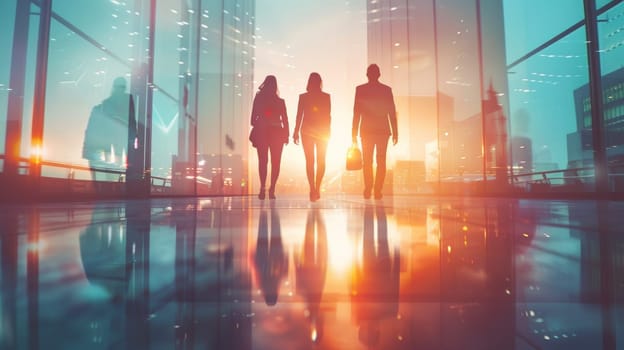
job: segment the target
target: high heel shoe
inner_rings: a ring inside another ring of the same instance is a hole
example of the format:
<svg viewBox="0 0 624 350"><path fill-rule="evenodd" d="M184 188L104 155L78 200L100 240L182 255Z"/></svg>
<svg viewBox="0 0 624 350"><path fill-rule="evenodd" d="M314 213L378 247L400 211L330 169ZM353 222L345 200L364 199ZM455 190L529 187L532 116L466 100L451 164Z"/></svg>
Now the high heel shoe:
<svg viewBox="0 0 624 350"><path fill-rule="evenodd" d="M258 197L260 200L264 200L265 198L265 189L263 188L261 188L259 194L258 193Z"/></svg>
<svg viewBox="0 0 624 350"><path fill-rule="evenodd" d="M270 188L269 191L269 199L276 199L275 193L275 189L274 188Z"/></svg>

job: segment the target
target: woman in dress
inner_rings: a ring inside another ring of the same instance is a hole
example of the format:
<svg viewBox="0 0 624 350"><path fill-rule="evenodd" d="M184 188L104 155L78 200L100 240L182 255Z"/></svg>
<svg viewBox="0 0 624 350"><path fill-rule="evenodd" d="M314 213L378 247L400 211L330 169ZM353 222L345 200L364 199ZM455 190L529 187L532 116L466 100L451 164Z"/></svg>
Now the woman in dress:
<svg viewBox="0 0 624 350"><path fill-rule="evenodd" d="M260 190L258 196L261 201L265 199L268 158L269 152L271 156L271 174L269 192L269 199L275 199L275 191L277 180L279 176L282 152L284 145L288 143L289 135L289 127L287 114L284 100L279 97L276 77L272 75L268 75L260 86L258 91L254 99L251 117L251 124L254 130L252 140L253 146L257 148L260 183Z"/></svg>
<svg viewBox="0 0 624 350"><path fill-rule="evenodd" d="M326 153L327 145L330 133L331 111L330 95L322 91L322 81L321 77L318 73L314 72L309 75L306 91L306 93L300 94L296 119L296 124L293 133L293 140L295 144L299 144L300 134L306 162L306 173L310 189L309 198L311 202L320 199L321 186L326 166Z"/></svg>

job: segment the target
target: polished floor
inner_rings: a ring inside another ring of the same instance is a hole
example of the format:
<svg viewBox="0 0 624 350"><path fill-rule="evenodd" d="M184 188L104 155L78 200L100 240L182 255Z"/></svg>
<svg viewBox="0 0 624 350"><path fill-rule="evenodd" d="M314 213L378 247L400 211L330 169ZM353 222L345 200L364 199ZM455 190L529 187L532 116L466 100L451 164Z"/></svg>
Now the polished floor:
<svg viewBox="0 0 624 350"><path fill-rule="evenodd" d="M285 196L269 202L250 197L54 203L34 205L0 205L1 286L0 305L0 348L5 349L501 349L624 349L624 202L387 197L380 201L365 200L355 196L327 195L314 204L303 197Z"/></svg>

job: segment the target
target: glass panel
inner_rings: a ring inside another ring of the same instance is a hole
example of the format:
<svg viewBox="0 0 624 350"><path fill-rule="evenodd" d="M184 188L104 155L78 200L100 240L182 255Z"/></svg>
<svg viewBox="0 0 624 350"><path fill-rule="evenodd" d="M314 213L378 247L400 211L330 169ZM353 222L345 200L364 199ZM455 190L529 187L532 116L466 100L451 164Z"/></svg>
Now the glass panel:
<svg viewBox="0 0 624 350"><path fill-rule="evenodd" d="M139 181L145 165L144 149L148 110L147 105L148 95L145 87L148 81L147 61L149 37L148 27L145 23L149 10L141 3L125 2L112 2L105 4L95 3L88 13L111 12L111 18L102 16L87 22L80 19L77 24L70 21L77 15L67 2L55 3L50 32L50 45L46 96L42 176L47 177L104 181L119 183L125 180ZM96 190L106 193L123 193L124 188L118 185L98 185ZM84 182L80 182L81 191L89 191ZM145 191L138 185L131 187L139 192ZM99 39L103 35L113 46Z"/></svg>
<svg viewBox="0 0 624 350"><path fill-rule="evenodd" d="M599 9L603 6L612 3L617 3L622 1L620 0L596 0L596 5L597 9Z"/></svg>
<svg viewBox="0 0 624 350"><path fill-rule="evenodd" d="M392 170L387 176L384 192L389 193L391 188L397 194L433 192L428 182L437 183L437 164L433 161L427 161L427 154L432 153L434 159L437 154L437 111L435 69L435 47L433 9L433 2L417 2L389 1L385 2L369 1L367 5L367 37L368 61L379 65L382 72L380 80L391 87L396 107L399 136L399 141L396 146L389 146L387 154ZM353 5L353 13L357 8ZM353 82L360 82L359 78Z"/></svg>
<svg viewBox="0 0 624 350"><path fill-rule="evenodd" d="M133 50L132 42L126 39L127 35L138 36L134 23L143 16L147 19L149 14L142 13L137 5L141 2L132 0L126 1L95 0L78 2L70 0L56 0L52 2L54 15L57 20L62 20L75 28L102 46L106 50L125 60L132 60Z"/></svg>
<svg viewBox="0 0 624 350"><path fill-rule="evenodd" d="M509 145L509 100L506 60L503 9L502 3L498 1L481 2L480 15L481 53L480 58L482 62L482 107L484 119L484 142L486 175L488 179L485 190L489 193L500 193L508 190L510 166Z"/></svg>
<svg viewBox="0 0 624 350"><path fill-rule="evenodd" d="M177 135L179 118L178 101L171 98L171 96L160 90L155 90L153 97L153 107L152 154L152 169L151 173L153 178L154 189L164 190L171 185L172 155L176 155L178 148L177 141L179 140Z"/></svg>
<svg viewBox="0 0 624 350"><path fill-rule="evenodd" d="M438 45L438 82L439 90L438 107L438 135L440 151L439 161L440 177L444 191L461 192L478 189L467 183L474 182L482 182L484 174L484 167L482 143L483 130L480 89L481 85L478 47L476 5L474 1L460 2L448 0L437 1L436 15L437 19L436 38Z"/></svg>
<svg viewBox="0 0 624 350"><path fill-rule="evenodd" d="M583 20L584 14L583 1L579 0L554 0L550 1L532 0L526 1L504 1L505 19L505 26L508 42L513 42L513 45L506 45L508 59L513 62L539 46L556 35L564 31L577 22Z"/></svg>
<svg viewBox="0 0 624 350"><path fill-rule="evenodd" d="M67 165L59 167L43 167L41 176L54 177L68 177L69 165L93 166L98 168L121 171L121 173L101 173L96 176L96 180L118 181L123 173L127 153L129 98L127 94L130 83L130 67L126 62L117 60L90 43L87 38L72 30L57 21L53 20L51 26L46 99L46 115L44 131L44 159ZM86 171L76 171L73 176L79 179L90 179L90 174ZM89 127L89 119L93 121Z"/></svg>
<svg viewBox="0 0 624 350"><path fill-rule="evenodd" d="M540 192L558 189L572 192L593 191L593 156L591 143L585 122L589 116L586 108L587 98L580 92L580 88L588 83L587 59L584 28L580 28L517 65L509 69L509 77L511 140L511 155L514 175L518 186L525 190ZM506 26L508 47L523 39L523 32ZM517 14L506 13L506 17L517 17ZM527 173L535 175L516 176Z"/></svg>
<svg viewBox="0 0 624 350"><path fill-rule="evenodd" d="M202 194L207 194L212 190L213 170L220 168L222 143L222 94L225 90L223 78L224 48L222 41L223 20L226 16L222 3L211 1L202 1L203 11L201 37L199 79L198 96L198 130L197 161L205 165L201 168L206 170L198 182L197 191Z"/></svg>
<svg viewBox="0 0 624 350"><path fill-rule="evenodd" d="M5 154L5 142L6 122L10 77L11 57L13 41L13 35L15 15L16 0L10 0L0 2L0 32L4 34L0 36L0 154ZM0 169L2 169L3 159L0 159Z"/></svg>
<svg viewBox="0 0 624 350"><path fill-rule="evenodd" d="M153 97L152 126L152 169L153 185L152 190L167 191L171 185L173 168L181 155L185 156L191 152L185 147L188 143L190 118L188 93L191 83L184 87L183 81L186 76L186 72L191 70L192 63L190 59L195 52L191 36L192 28L196 27L196 16L194 10L182 7L182 1L169 1L164 5L156 6L156 20L154 74L155 89ZM183 91L185 87L187 92L185 101ZM178 147L182 147L182 155Z"/></svg>
<svg viewBox="0 0 624 350"><path fill-rule="evenodd" d="M252 62L254 47L252 37L254 20L252 3L246 1L219 3L205 0L202 4L201 46L198 96L198 163L201 167L197 190L201 194L238 194L246 192L247 177L246 172L246 163L248 148L248 132L247 128L251 105L251 79L253 67Z"/></svg>
<svg viewBox="0 0 624 350"><path fill-rule="evenodd" d="M599 33L603 99L605 135L606 135L607 158L609 165L609 174L611 190L617 192L624 192L624 69L622 65L622 57L624 53L624 2L611 9L599 17L598 24Z"/></svg>

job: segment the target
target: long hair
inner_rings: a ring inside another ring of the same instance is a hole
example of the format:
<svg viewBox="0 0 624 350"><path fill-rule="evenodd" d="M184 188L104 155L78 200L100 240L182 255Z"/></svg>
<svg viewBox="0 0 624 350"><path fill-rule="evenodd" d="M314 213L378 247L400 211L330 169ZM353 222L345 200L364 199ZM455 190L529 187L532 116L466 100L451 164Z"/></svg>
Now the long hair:
<svg viewBox="0 0 624 350"><path fill-rule="evenodd" d="M321 77L319 73L314 72L309 75L309 77L306 89L307 92L318 92L322 90L322 81Z"/></svg>
<svg viewBox="0 0 624 350"><path fill-rule="evenodd" d="M258 90L258 94L278 96L279 94L277 86L277 81L275 76L271 75L267 75L262 84L259 86Z"/></svg>

